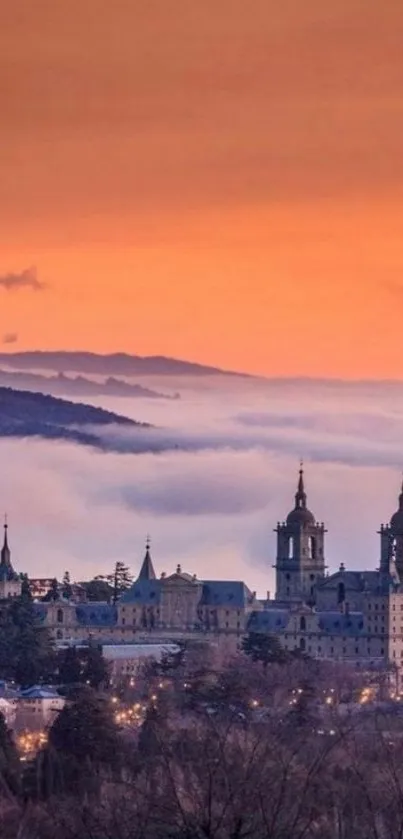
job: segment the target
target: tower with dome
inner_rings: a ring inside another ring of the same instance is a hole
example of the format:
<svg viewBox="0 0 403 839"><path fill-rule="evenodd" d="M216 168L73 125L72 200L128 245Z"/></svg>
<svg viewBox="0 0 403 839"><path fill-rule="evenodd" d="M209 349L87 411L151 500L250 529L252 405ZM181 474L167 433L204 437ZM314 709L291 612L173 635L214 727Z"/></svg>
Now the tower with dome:
<svg viewBox="0 0 403 839"><path fill-rule="evenodd" d="M276 573L276 599L285 603L297 602L302 600L312 605L315 601L315 591L318 584L325 576L325 527L323 523L317 523L314 516L307 506L307 495L305 490L303 466L301 462L294 508L290 512L284 522L278 523L275 529L277 536L277 549L275 569Z"/></svg>

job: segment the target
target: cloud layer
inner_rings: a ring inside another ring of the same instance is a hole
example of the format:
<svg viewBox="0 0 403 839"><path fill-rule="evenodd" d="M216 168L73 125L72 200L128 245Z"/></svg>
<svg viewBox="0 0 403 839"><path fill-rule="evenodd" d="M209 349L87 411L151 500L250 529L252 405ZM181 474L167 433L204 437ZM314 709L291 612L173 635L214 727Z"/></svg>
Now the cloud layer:
<svg viewBox="0 0 403 839"><path fill-rule="evenodd" d="M274 589L275 523L284 518L293 505L299 457L304 456L309 506L317 518L327 523L327 562L333 570L342 561L351 568L378 566L377 530L381 521L389 519L396 508L400 488L401 444L403 433L403 394L389 387L364 388L340 385L324 388L318 385L273 383L244 391L187 391L179 403L156 403L152 400L125 400L124 412L166 427L158 434L187 445L187 450L174 449L157 454L107 454L68 444L27 441L0 441L0 503L9 514L11 547L16 568L38 575L61 574L67 567L75 578L84 578L109 569L118 558L128 562L135 573L141 562L146 534L151 532L153 557L158 572L172 570L177 562L200 577L242 579L261 594ZM104 407L122 410L122 402L102 401Z"/></svg>

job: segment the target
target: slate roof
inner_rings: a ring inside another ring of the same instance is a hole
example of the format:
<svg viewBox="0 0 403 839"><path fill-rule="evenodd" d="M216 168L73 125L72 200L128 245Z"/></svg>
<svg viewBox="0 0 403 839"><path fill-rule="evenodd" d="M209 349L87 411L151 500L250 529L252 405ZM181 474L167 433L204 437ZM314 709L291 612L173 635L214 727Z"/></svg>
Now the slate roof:
<svg viewBox="0 0 403 839"><path fill-rule="evenodd" d="M137 604L148 604L152 605L160 603L161 582L160 580L150 579L139 579L119 598L119 604L124 604L128 603Z"/></svg>
<svg viewBox="0 0 403 839"><path fill-rule="evenodd" d="M114 605L100 602L92 602L78 605L75 608L77 620L80 625L91 626L96 626L100 627L105 626L114 626L117 622L117 610Z"/></svg>
<svg viewBox="0 0 403 839"><path fill-rule="evenodd" d="M38 685L35 685L27 689L23 690L22 689L20 694L22 699L61 699L60 694L54 689Z"/></svg>
<svg viewBox="0 0 403 839"><path fill-rule="evenodd" d="M344 583L346 590L355 591L367 591L375 594L380 593L387 592L389 586L393 584L393 580L391 576L387 575L382 575L377 571L338 571L333 574L326 577L318 583L318 589L334 588L340 582Z"/></svg>
<svg viewBox="0 0 403 839"><path fill-rule="evenodd" d="M331 635L357 635L364 634L364 621L362 612L356 612L342 613L339 611L323 611L318 613L319 625L319 629Z"/></svg>
<svg viewBox="0 0 403 839"><path fill-rule="evenodd" d="M275 633L285 629L289 620L290 614L290 610L276 609L271 609L254 612L251 615L247 627L248 631L255 632L270 632Z"/></svg>
<svg viewBox="0 0 403 839"><path fill-rule="evenodd" d="M343 613L336 610L311 613L317 616L319 631L330 635L355 636L365 634L364 629L364 621L362 612L357 612ZM286 629L291 615L291 609L276 609L272 608L252 613L248 622L248 631L275 633Z"/></svg>
<svg viewBox="0 0 403 839"><path fill-rule="evenodd" d="M203 581L202 595L200 605L215 606L229 606L241 608L253 601L253 595L245 584L240 581Z"/></svg>

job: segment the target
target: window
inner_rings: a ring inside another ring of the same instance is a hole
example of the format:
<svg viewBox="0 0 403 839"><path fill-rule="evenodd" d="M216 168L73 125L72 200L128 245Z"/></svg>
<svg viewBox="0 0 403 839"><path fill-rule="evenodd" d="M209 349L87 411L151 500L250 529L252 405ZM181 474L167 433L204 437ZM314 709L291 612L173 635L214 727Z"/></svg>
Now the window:
<svg viewBox="0 0 403 839"><path fill-rule="evenodd" d="M289 581L290 579L290 574L288 573L286 573L286 580Z"/></svg>
<svg viewBox="0 0 403 839"><path fill-rule="evenodd" d="M63 638L63 634L62 630L58 629L60 630L57 630L56 634L56 638L58 639L62 639Z"/></svg>
<svg viewBox="0 0 403 839"><path fill-rule="evenodd" d="M300 630L302 631L306 631L306 619L303 615L300 619Z"/></svg>
<svg viewBox="0 0 403 839"><path fill-rule="evenodd" d="M289 539L288 544L288 557L289 559L293 559L294 557L294 537L291 536Z"/></svg>
<svg viewBox="0 0 403 839"><path fill-rule="evenodd" d="M301 638L299 644L300 649L301 651L305 651L306 646L305 639L303 638Z"/></svg>
<svg viewBox="0 0 403 839"><path fill-rule="evenodd" d="M286 595L289 596L290 594L290 589L288 586L286 589Z"/></svg>
<svg viewBox="0 0 403 839"><path fill-rule="evenodd" d="M343 650L343 654L346 654L346 648L344 645Z"/></svg>
<svg viewBox="0 0 403 839"><path fill-rule="evenodd" d="M57 612L57 622L59 623L63 623L63 611L62 609L58 609Z"/></svg>
<svg viewBox="0 0 403 839"><path fill-rule="evenodd" d="M355 654L359 654L359 648L357 647L355 647Z"/></svg>

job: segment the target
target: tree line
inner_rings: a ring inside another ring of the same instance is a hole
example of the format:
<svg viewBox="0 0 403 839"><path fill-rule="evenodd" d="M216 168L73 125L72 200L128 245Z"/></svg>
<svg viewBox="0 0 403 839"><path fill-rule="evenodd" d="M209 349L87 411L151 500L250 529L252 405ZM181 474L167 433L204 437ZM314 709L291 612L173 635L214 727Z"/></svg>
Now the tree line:
<svg viewBox="0 0 403 839"><path fill-rule="evenodd" d="M119 727L110 694L80 687L50 729L48 743L29 764L21 764L4 723L0 725L0 824L2 839L181 839L393 839L403 836L403 719L397 702L384 707L349 705L349 700L360 695L365 678L346 667L304 659L272 659L267 664L241 652L228 662L206 646L187 645L175 656L145 665L137 680L144 697L148 696L148 708L142 725L132 729ZM128 683L120 693L129 703L136 688ZM322 700L329 695L335 698L330 706Z"/></svg>

